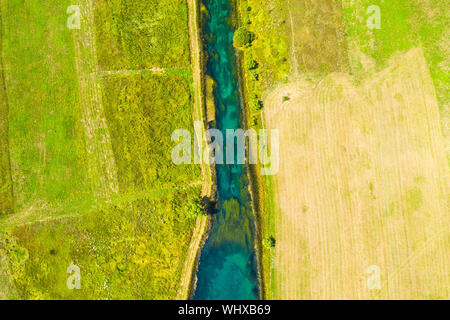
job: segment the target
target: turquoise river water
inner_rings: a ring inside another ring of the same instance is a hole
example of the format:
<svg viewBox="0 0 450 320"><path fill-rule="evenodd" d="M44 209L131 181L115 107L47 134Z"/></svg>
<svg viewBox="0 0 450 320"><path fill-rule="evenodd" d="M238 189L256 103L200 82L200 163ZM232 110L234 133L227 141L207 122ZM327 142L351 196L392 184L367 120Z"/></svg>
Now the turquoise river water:
<svg viewBox="0 0 450 320"><path fill-rule="evenodd" d="M203 300L230 299L247 300L258 299L259 295L255 241L254 219L251 207L251 201L248 189L248 179L245 165L216 164L218 195L218 205L212 229L202 252L197 273L198 280L194 298ZM232 45L233 27L231 22L232 10L232 0L203 0L210 14L203 29L206 41L206 49L209 56L207 67L207 72L217 83L214 93L216 105L216 115L217 129L221 130L224 136L226 129L237 129L241 127L241 108L239 86L237 73L236 52Z"/></svg>

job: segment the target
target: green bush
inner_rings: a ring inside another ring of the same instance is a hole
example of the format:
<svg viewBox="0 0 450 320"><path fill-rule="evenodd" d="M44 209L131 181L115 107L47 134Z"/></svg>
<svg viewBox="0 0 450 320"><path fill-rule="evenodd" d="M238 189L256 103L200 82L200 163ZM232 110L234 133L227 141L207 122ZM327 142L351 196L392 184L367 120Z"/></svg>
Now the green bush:
<svg viewBox="0 0 450 320"><path fill-rule="evenodd" d="M250 70L250 74L253 80L255 81L259 81L259 73L255 70Z"/></svg>
<svg viewBox="0 0 450 320"><path fill-rule="evenodd" d="M257 69L258 65L258 62L252 57L246 57L245 62L245 68L248 70L253 70Z"/></svg>
<svg viewBox="0 0 450 320"><path fill-rule="evenodd" d="M252 126L256 126L258 123L258 119L256 115L252 115L251 120L251 124Z"/></svg>
<svg viewBox="0 0 450 320"><path fill-rule="evenodd" d="M276 245L276 241L274 237L272 236L269 237L265 239L264 239L263 243L264 247L269 248L274 248Z"/></svg>
<svg viewBox="0 0 450 320"><path fill-rule="evenodd" d="M233 39L233 43L236 48L246 48L250 47L255 38L255 37L254 33L253 33L244 27L240 27L235 33Z"/></svg>
<svg viewBox="0 0 450 320"><path fill-rule="evenodd" d="M259 99L253 98L250 101L250 107L255 111L260 111L258 110L262 109L262 103Z"/></svg>

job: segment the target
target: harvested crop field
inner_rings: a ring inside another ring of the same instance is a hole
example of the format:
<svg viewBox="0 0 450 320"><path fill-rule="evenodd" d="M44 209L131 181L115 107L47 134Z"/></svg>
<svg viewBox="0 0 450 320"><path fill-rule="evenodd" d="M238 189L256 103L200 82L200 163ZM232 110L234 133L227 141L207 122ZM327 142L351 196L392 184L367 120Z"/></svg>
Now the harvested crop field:
<svg viewBox="0 0 450 320"><path fill-rule="evenodd" d="M450 219L448 215L449 187L449 175L435 90L422 50L415 48L389 62L389 66L358 85L348 75L332 74L316 83L310 80L299 80L276 88L265 100L265 118L268 129L280 129L280 172L273 178L276 205L275 224L274 299L449 299L450 271L448 264L450 257ZM379 283L374 286L372 270L379 270Z"/></svg>

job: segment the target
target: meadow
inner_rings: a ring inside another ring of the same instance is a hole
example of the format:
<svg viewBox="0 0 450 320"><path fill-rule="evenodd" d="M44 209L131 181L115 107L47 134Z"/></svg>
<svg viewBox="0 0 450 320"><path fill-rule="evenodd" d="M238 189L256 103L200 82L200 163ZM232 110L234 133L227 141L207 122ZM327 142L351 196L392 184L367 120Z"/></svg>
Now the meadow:
<svg viewBox="0 0 450 320"><path fill-rule="evenodd" d="M2 296L32 299L88 299L170 299L176 296L187 250L198 215L196 202L200 197L202 177L200 167L175 166L171 161L171 132L178 128L192 128L193 106L192 75L189 58L187 7L185 1L81 1L81 30L71 30L66 27L68 1L49 3L10 0L1 2L2 24L2 52L6 90L8 105L1 99L0 108L10 112L1 114L0 137L2 152L0 160L1 207L11 207L12 200L3 189L11 172L14 209L0 218L0 252L3 258L0 262L0 289ZM81 268L82 290L68 290L66 268L73 262ZM11 158L11 170L7 166L7 155Z"/></svg>
<svg viewBox="0 0 450 320"><path fill-rule="evenodd" d="M11 174L9 159L8 126L8 109L6 91L3 72L2 49L2 28L1 9L0 11L0 215L11 213L13 206L13 200ZM0 300L17 297L11 279L9 271L8 260L5 255L1 254L0 257Z"/></svg>

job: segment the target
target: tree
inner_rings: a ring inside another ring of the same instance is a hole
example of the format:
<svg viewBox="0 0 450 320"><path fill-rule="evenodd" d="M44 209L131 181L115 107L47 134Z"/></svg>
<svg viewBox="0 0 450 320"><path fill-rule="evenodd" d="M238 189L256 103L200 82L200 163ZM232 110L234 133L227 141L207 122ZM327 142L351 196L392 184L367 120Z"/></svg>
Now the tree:
<svg viewBox="0 0 450 320"><path fill-rule="evenodd" d="M193 219L194 219L200 216L205 213L205 209L202 201L200 197L191 197L186 204L185 209L185 213L188 218Z"/></svg>
<svg viewBox="0 0 450 320"><path fill-rule="evenodd" d="M255 37L254 33L253 33L244 27L240 27L235 33L233 37L233 45L237 48L246 48L250 47L255 38Z"/></svg>

